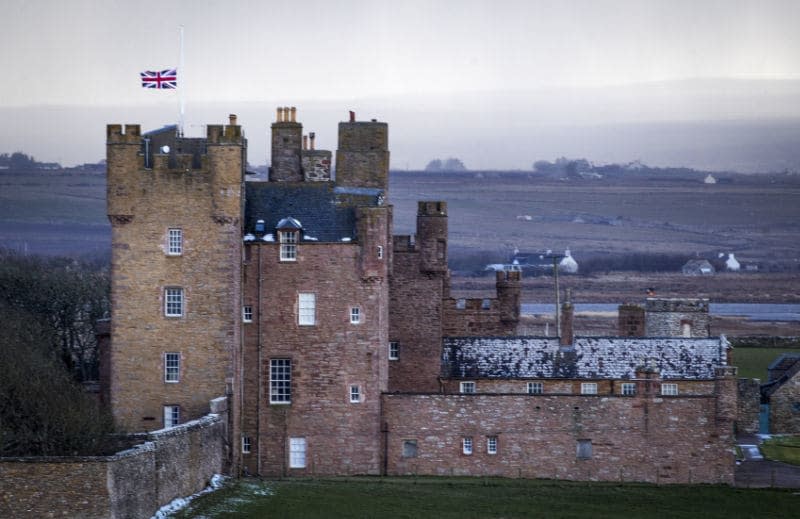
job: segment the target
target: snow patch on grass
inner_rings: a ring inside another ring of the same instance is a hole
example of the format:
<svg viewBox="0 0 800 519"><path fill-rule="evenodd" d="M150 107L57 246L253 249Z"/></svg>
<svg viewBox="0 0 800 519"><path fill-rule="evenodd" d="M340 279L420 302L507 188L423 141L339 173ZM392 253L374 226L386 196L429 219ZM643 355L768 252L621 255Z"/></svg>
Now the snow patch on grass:
<svg viewBox="0 0 800 519"><path fill-rule="evenodd" d="M177 512L184 508L194 499L200 496L222 488L227 477L219 474L214 474L209 482L209 486L199 492L187 497L176 498L166 505L162 506L150 519L167 519Z"/></svg>

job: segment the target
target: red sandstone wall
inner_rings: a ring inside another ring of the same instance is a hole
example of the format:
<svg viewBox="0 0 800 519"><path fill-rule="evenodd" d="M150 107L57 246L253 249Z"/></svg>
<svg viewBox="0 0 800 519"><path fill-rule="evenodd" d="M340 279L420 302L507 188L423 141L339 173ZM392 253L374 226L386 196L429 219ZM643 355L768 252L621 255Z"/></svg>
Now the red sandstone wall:
<svg viewBox="0 0 800 519"><path fill-rule="evenodd" d="M380 470L381 443L380 426L380 394L387 389L388 325L388 288L386 264L380 272L373 261L365 270L360 244L301 243L296 262L279 262L279 244L251 245L250 261L245 266L244 304L252 304L255 310L254 323L244 325L242 433L253 438L252 453L242 455L243 465L251 473L266 475L347 474L378 474ZM269 404L269 367L271 358L289 358L292 362L292 402L288 404ZM311 327L298 325L297 300L302 291L316 294L316 324ZM288 442L291 437L306 438L306 469L288 469ZM361 403L349 403L349 386L353 384L361 385ZM361 307L361 324L350 324L349 311L351 306Z"/></svg>
<svg viewBox="0 0 800 519"><path fill-rule="evenodd" d="M394 247L393 268L390 280L390 309L389 340L398 342L400 350L399 360L389 361L389 391L438 391L439 385L437 380L440 374L443 300L446 278L442 273L420 273L420 254L415 250L401 244Z"/></svg>
<svg viewBox="0 0 800 519"><path fill-rule="evenodd" d="M452 337L467 336L493 336L512 335L516 333L516 321L501 322L498 298L485 299L489 304L487 309L484 304L484 299L464 299L464 309L457 308L457 300L450 298L443 301L444 315L442 329L443 335Z"/></svg>
<svg viewBox="0 0 800 519"><path fill-rule="evenodd" d="M548 478L579 480L642 481L657 483L732 483L734 464L730 420L718 419L715 396L662 398L590 396L400 395L386 394L384 398L385 419L388 425L388 474L463 475L491 475L507 477ZM577 459L577 440L592 440L592 459ZM417 440L417 456L403 458L403 440ZM474 450L472 455L462 454L461 441L466 436L473 438ZM498 454L488 454L486 444L488 435L498 438Z"/></svg>

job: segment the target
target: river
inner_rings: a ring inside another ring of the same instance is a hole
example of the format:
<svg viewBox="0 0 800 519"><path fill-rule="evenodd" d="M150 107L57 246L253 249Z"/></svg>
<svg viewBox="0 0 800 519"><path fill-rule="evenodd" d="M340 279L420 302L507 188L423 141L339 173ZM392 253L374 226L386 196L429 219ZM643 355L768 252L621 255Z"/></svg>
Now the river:
<svg viewBox="0 0 800 519"><path fill-rule="evenodd" d="M710 303L710 314L717 316L739 316L754 321L784 321L791 322L800 321L800 304L741 303ZM610 303L579 303L575 305L575 312L616 312L619 305ZM552 314L554 310L554 304L525 303L521 305L521 314Z"/></svg>

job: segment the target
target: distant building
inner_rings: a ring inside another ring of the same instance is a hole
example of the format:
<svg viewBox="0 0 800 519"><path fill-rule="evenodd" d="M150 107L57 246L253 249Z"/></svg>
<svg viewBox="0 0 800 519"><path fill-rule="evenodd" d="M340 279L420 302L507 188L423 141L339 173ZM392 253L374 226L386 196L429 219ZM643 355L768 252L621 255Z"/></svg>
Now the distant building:
<svg viewBox="0 0 800 519"><path fill-rule="evenodd" d="M683 275L692 275L696 276L701 275L713 275L716 271L712 264L708 261L704 259L691 259L682 268Z"/></svg>
<svg viewBox="0 0 800 519"><path fill-rule="evenodd" d="M564 258L560 262L558 267L561 272L568 274L576 274L578 271L578 264L571 255L571 250L567 249L564 254Z"/></svg>
<svg viewBox="0 0 800 519"><path fill-rule="evenodd" d="M728 253L728 258L725 263L727 271L739 271L741 267L739 262L735 258L733 253Z"/></svg>
<svg viewBox="0 0 800 519"><path fill-rule="evenodd" d="M717 182L716 178L711 174L709 174L705 177L704 182L706 184L716 184Z"/></svg>

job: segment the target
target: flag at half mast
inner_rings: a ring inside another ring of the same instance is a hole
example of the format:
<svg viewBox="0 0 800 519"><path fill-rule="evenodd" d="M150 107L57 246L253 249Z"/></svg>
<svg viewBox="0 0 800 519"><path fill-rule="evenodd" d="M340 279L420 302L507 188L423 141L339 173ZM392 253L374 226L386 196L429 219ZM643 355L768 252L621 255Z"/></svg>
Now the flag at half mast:
<svg viewBox="0 0 800 519"><path fill-rule="evenodd" d="M167 70L155 71L145 71L140 73L143 88L166 89L177 89L177 69L165 69Z"/></svg>

